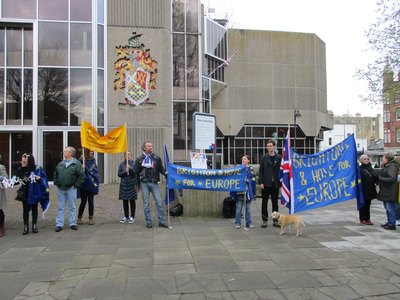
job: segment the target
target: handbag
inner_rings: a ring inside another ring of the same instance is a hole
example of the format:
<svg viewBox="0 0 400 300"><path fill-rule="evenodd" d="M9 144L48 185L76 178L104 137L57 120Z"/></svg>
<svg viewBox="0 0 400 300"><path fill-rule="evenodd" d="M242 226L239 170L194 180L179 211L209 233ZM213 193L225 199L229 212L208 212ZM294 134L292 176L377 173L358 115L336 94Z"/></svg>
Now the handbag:
<svg viewBox="0 0 400 300"><path fill-rule="evenodd" d="M22 184L17 191L17 193L15 199L15 200L24 202L27 201L26 192L27 194L27 186L26 184Z"/></svg>

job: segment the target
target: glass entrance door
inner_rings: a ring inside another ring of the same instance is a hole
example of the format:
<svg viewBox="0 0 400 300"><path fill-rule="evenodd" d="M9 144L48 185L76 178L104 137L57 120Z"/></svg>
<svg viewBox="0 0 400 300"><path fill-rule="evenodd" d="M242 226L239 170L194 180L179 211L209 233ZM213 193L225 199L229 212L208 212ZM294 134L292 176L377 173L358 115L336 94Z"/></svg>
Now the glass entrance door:
<svg viewBox="0 0 400 300"><path fill-rule="evenodd" d="M42 157L43 167L47 175L49 181L53 181L55 168L59 162L63 159L62 152L65 147L71 146L76 149L76 154L75 156L78 160L80 157L82 152L80 140L80 131L69 131L65 130L57 131L53 131L41 130L40 133L42 148Z"/></svg>

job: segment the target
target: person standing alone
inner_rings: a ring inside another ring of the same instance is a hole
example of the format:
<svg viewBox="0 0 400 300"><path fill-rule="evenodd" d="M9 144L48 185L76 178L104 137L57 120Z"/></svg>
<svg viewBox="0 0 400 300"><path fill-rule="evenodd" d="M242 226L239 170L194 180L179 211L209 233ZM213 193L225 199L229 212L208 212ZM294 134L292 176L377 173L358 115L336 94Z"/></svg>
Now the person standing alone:
<svg viewBox="0 0 400 300"><path fill-rule="evenodd" d="M157 207L159 227L168 228L170 227L165 222L163 203L159 186L158 185L158 181L160 181L160 173L165 176L169 173L164 170L161 158L152 152L152 145L149 141L143 142L142 148L144 152L136 159L135 166L135 174L137 191L142 190L142 196L144 213L146 221L146 228L152 228L152 224L150 206L150 193L151 191Z"/></svg>
<svg viewBox="0 0 400 300"><path fill-rule="evenodd" d="M275 153L275 142L272 140L267 140L267 147L268 153L263 155L261 158L259 172L259 182L262 193L262 218L263 222L261 226L262 228L266 228L268 224L268 199L271 194L272 211L278 211L278 200L279 190L281 186L281 183L278 178L282 158L281 154ZM281 227L280 226L277 220L273 220L273 226L277 227Z"/></svg>
<svg viewBox="0 0 400 300"><path fill-rule="evenodd" d="M77 190L83 183L85 179L85 174L83 170L82 165L78 160L74 158L76 151L74 147L68 146L63 152L64 159L57 165L54 175L54 184L58 189L57 193L59 205L57 215L55 232L59 232L62 230L64 223L64 213L67 202L68 203L69 217L69 224L72 230L78 230L76 223L76 212Z"/></svg>

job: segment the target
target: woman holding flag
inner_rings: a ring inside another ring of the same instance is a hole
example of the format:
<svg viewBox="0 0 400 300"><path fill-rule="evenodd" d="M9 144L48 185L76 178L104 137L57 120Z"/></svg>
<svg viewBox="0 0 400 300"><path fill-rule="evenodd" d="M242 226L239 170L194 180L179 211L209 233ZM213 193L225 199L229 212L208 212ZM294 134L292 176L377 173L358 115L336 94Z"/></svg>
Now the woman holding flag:
<svg viewBox="0 0 400 300"><path fill-rule="evenodd" d="M77 223L78 225L83 223L82 220L83 213L87 202L89 207L89 225L94 225L94 221L93 217L94 211L94 195L98 195L99 185L99 180L98 167L95 160L94 156L94 152L86 148L84 150L84 159L83 156L78 160L82 163L82 167L85 173L85 180L79 189L81 200L81 202L78 213L78 218Z"/></svg>
<svg viewBox="0 0 400 300"><path fill-rule="evenodd" d="M235 228L240 229L241 223L242 213L242 209L245 205L245 218L246 226L250 228L255 228L253 227L250 212L251 199L252 201L255 197L256 187L255 177L255 173L253 169L250 165L250 157L246 154L242 159L242 165L246 166L246 179L245 177L246 185L246 192L230 192L230 194L235 200L237 202L236 209Z"/></svg>

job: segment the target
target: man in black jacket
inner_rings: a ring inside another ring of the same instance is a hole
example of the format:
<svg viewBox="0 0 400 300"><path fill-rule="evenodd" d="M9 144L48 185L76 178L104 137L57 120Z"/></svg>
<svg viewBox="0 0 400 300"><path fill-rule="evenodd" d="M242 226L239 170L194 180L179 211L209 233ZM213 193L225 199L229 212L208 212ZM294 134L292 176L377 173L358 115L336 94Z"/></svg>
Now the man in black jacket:
<svg viewBox="0 0 400 300"><path fill-rule="evenodd" d="M161 158L152 152L152 144L147 141L143 143L142 148L144 152L136 159L135 166L136 185L138 193L142 188L142 196L144 213L146 221L146 228L152 228L152 224L150 208L150 191L153 196L157 207L159 227L169 228L165 221L163 205L160 189L157 182L160 181L160 173L165 176L168 174L164 169Z"/></svg>
<svg viewBox="0 0 400 300"><path fill-rule="evenodd" d="M267 145L268 153L261 157L259 172L259 181L260 187L262 191L262 216L263 222L261 226L263 228L267 228L268 212L268 207L267 207L269 195L271 195L272 211L278 211L278 200L279 188L281 187L281 183L278 178L282 158L281 154L275 153L275 142L272 140L268 140ZM280 227L280 226L277 220L273 220L273 226Z"/></svg>

